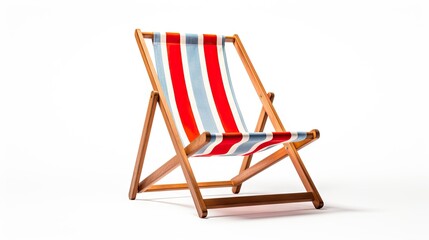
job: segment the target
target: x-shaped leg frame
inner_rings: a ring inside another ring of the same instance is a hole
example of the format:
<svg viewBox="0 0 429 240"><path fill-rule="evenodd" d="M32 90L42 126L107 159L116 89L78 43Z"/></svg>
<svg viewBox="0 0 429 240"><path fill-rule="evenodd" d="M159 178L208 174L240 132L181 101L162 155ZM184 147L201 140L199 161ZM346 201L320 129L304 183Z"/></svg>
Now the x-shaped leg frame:
<svg viewBox="0 0 429 240"><path fill-rule="evenodd" d="M297 151L320 137L318 130L312 130L313 136L300 142L290 143L285 144L285 147L278 150L252 166L250 164L252 159L251 155L244 157L242 165L239 174L228 181L196 182L189 164L187 157L196 152L210 140L210 134L206 132L203 133L188 145L184 149L186 160L181 162L179 153L140 182L141 174L157 103L160 101L158 93L153 91L150 98L137 157L134 170L129 193L129 199L134 200L138 192L189 189L190 189L200 217L205 217L207 214L207 209L267 204L287 203L291 202L312 201L316 209L323 207L323 202L317 190L308 173L297 152ZM288 156L291 158L293 164L305 187L307 192L300 193L278 194L223 198L219 198L203 199L198 188L223 187L232 187L234 193L239 193L242 183L271 166ZM160 184L156 185L154 184L180 165L182 165L187 182L176 184ZM259 132L263 131L267 120L267 113L262 108L255 131ZM274 93L267 93L271 102L274 98Z"/></svg>

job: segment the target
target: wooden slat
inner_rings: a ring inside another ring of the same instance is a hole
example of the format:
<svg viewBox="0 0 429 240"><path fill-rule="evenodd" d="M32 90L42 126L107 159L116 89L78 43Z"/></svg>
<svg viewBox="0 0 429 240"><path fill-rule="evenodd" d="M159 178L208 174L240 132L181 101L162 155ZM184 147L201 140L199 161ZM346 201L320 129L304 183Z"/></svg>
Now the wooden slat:
<svg viewBox="0 0 429 240"><path fill-rule="evenodd" d="M188 184L186 183L181 183L179 184L164 184L154 185L147 189L146 191L156 191L175 190L183 190L188 189ZM202 182L198 183L198 187L201 188L208 188L227 187L232 187L232 185L231 181L215 181L211 182Z"/></svg>
<svg viewBox="0 0 429 240"><path fill-rule="evenodd" d="M311 178L294 145L290 144L287 149L290 158L307 192L312 192L313 196L313 204L315 208L319 209L323 207L324 203L314 183Z"/></svg>
<svg viewBox="0 0 429 240"><path fill-rule="evenodd" d="M289 203L296 202L313 201L313 196L311 192L304 192L302 193L276 194L270 195L248 196L236 197L222 198L218 198L204 199L205 204L208 209L233 207L248 206L256 205L275 204Z"/></svg>
<svg viewBox="0 0 429 240"><path fill-rule="evenodd" d="M154 33L152 32L144 32L142 33L144 38L153 39L153 37ZM225 41L228 42L234 42L235 40L233 36L225 36Z"/></svg>
<svg viewBox="0 0 429 240"><path fill-rule="evenodd" d="M143 165L146 152L153 121L157 103L159 98L158 92L152 91L149 102L145 120L142 133L134 169L130 187L129 194L129 199L134 200L138 191L138 187Z"/></svg>

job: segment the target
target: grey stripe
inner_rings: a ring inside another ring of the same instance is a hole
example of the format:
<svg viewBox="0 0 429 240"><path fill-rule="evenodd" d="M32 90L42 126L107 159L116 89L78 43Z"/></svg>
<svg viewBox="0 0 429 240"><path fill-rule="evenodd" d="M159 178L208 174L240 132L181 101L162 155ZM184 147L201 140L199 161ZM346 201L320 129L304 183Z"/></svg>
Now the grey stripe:
<svg viewBox="0 0 429 240"><path fill-rule="evenodd" d="M297 138L294 142L298 142L304 140L306 138L307 134L306 132L297 132L298 137Z"/></svg>
<svg viewBox="0 0 429 240"><path fill-rule="evenodd" d="M203 124L204 130L214 133L219 132L216 126L214 118L209 105L208 100L207 93L205 92L204 81L203 81L198 49L198 35L194 34L186 34L186 48L188 60L188 64L190 72L190 76L192 85L192 89L194 94L195 99L190 100L195 101L198 109L193 109L194 111L198 110L200 116Z"/></svg>
<svg viewBox="0 0 429 240"><path fill-rule="evenodd" d="M233 154L234 155L238 155L243 154L247 152L256 144L266 139L267 135L266 133L258 132L256 133L249 133L249 137L248 141L241 144L236 150Z"/></svg>
<svg viewBox="0 0 429 240"><path fill-rule="evenodd" d="M168 91L166 81L165 73L163 64L162 53L161 38L161 34L157 31L154 35L153 42L156 67L157 72L163 92L165 96L169 107L171 112L171 105L169 99ZM168 59L165 60L168 61Z"/></svg>

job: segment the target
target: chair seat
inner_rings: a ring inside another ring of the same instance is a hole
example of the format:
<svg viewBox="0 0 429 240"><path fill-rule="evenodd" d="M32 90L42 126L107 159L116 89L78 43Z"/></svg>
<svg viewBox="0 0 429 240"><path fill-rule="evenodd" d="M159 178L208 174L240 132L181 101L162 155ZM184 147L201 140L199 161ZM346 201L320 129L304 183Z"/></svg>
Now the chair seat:
<svg viewBox="0 0 429 240"><path fill-rule="evenodd" d="M236 132L231 133L209 133L210 137L210 141L199 150L191 156L194 157L223 156L243 156L250 155L257 152L265 150L276 145L288 142L299 142L309 137L307 132L248 132L244 133Z"/></svg>

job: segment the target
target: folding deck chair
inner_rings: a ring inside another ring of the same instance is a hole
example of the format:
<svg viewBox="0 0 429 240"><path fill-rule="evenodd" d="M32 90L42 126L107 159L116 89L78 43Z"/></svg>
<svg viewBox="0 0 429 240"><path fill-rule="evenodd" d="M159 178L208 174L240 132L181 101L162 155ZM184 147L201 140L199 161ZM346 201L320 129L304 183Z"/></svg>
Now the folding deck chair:
<svg viewBox="0 0 429 240"><path fill-rule="evenodd" d="M272 103L274 95L266 92L238 36L224 36L207 34L151 33L136 29L135 36L153 88L149 102L128 197L134 201L138 192L189 189L199 216L203 218L207 216L207 209L309 201L318 209L323 207L323 202L297 151L320 137L319 130L307 132L287 132L276 112ZM233 193L239 193L242 183L288 156L289 156L307 192L213 198L203 198L200 188L224 187L232 187ZM226 59L225 42L233 43L256 91L262 103L262 109L254 132L248 132L238 105L231 81ZM176 155L140 182L142 169L156 106L160 108L176 153ZM197 182L189 161L189 157L205 157L208 156L244 156L240 172L229 181ZM178 166L182 168L187 183L173 184L154 184ZM279 145L280 149L251 166L252 155L275 145ZM145 42L145 38L153 40L155 67ZM268 117L276 132L263 132Z"/></svg>

